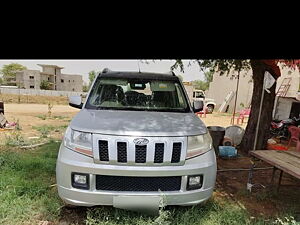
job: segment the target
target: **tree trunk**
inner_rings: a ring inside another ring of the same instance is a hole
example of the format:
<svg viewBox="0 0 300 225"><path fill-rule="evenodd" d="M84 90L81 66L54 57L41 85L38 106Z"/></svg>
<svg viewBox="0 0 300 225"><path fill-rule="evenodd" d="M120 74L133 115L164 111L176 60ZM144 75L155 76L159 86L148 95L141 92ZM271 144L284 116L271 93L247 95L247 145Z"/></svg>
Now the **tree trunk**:
<svg viewBox="0 0 300 225"><path fill-rule="evenodd" d="M265 64L260 60L252 60L250 61L253 73L253 91L251 103L251 111L245 133L240 146L240 149L246 153L252 150L254 146L255 133L258 120L262 89L263 89L264 76L265 70L271 73L275 79L277 79L272 70ZM267 142L269 134L270 124L272 120L272 114L274 105L275 97L276 81L273 86L269 89L271 93L265 92L262 107L259 129L257 141L256 149L265 149Z"/></svg>

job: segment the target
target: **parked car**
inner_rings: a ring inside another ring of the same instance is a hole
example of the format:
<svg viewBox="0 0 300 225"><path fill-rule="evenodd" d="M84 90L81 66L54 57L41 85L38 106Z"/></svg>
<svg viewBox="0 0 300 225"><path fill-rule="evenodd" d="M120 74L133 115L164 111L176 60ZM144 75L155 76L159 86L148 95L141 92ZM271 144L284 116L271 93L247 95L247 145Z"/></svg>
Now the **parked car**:
<svg viewBox="0 0 300 225"><path fill-rule="evenodd" d="M206 113L212 113L216 106L216 103L214 99L208 98L206 96L204 91L203 90L195 89L191 83L189 82L184 82L184 86L187 93L188 97L190 101L191 102L196 101L200 101L198 100L204 101L206 110Z"/></svg>
<svg viewBox="0 0 300 225"><path fill-rule="evenodd" d="M63 201L70 205L86 206L103 205L110 205L118 208L120 204L136 204L144 205L154 199L160 200L164 197L165 205L194 205L204 202L211 197L215 185L216 175L216 157L212 145L212 139L205 125L195 114L203 109L203 101L196 101L191 105L182 83L176 75L133 72L116 72L105 70L95 79L84 103L82 103L81 96L70 97L70 106L81 109L72 120L65 133L63 142L60 147L57 162L56 173L58 192Z"/></svg>
<svg viewBox="0 0 300 225"><path fill-rule="evenodd" d="M193 92L193 100L195 101L200 100L204 101L206 109L207 109L207 113L212 113L216 105L215 100L210 98L206 98L205 94L203 90L199 90L195 89Z"/></svg>

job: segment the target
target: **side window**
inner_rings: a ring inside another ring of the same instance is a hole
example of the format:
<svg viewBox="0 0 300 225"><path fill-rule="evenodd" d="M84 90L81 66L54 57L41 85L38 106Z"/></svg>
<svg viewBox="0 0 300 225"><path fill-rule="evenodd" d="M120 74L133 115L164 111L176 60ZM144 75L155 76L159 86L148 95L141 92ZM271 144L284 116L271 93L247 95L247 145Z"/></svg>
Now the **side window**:
<svg viewBox="0 0 300 225"><path fill-rule="evenodd" d="M196 92L196 98L204 98L204 96L202 92Z"/></svg>

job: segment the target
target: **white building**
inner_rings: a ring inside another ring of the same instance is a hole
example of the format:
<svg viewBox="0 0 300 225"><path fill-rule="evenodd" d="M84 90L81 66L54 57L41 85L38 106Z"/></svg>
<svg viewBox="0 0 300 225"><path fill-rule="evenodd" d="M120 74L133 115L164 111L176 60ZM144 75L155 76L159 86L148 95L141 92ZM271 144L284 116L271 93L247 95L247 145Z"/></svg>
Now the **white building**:
<svg viewBox="0 0 300 225"><path fill-rule="evenodd" d="M48 81L50 85L50 90L69 91L82 92L83 80L81 75L66 74L62 74L60 70L64 68L56 65L51 65L37 64L42 67L42 71L36 70L26 70L20 71L16 73L16 81L17 85L21 88L30 89L40 89L41 83L44 81Z"/></svg>

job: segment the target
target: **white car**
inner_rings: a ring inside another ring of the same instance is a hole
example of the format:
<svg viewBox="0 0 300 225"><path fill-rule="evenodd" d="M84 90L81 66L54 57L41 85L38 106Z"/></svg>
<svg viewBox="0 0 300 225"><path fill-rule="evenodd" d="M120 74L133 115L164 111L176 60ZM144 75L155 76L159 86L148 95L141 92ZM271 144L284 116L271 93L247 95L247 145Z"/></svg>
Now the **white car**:
<svg viewBox="0 0 300 225"><path fill-rule="evenodd" d="M208 98L207 99L203 90L194 90L193 93L193 99L194 101L198 101L200 100L204 101L206 109L207 109L207 113L212 113L216 105L215 101L213 100L215 99Z"/></svg>
<svg viewBox="0 0 300 225"><path fill-rule="evenodd" d="M203 109L203 101L195 102L191 105L181 81L175 75L133 72L113 72L105 70L97 76L87 96L87 100L83 104L80 96L70 97L70 105L81 109L71 122L65 133L63 142L60 147L57 161L56 176L59 196L68 204L82 206L109 205L119 208L124 204L129 206L135 204L139 207L143 207L150 202L157 204L162 199L166 200L164 205L194 205L204 202L211 197L215 186L217 164L211 137L205 125L195 114Z"/></svg>

